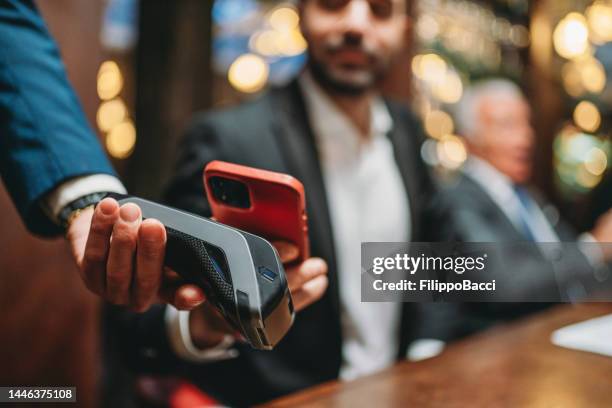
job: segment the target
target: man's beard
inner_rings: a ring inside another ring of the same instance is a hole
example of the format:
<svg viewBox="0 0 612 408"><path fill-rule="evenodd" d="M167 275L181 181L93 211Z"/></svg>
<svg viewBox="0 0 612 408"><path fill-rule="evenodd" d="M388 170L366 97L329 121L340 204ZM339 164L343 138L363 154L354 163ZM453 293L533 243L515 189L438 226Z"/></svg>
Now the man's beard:
<svg viewBox="0 0 612 408"><path fill-rule="evenodd" d="M363 94L375 87L375 80L370 80L366 83L359 83L340 78L330 73L325 66L314 59L310 56L308 66L313 77L322 87L334 93L352 96L358 96Z"/></svg>
<svg viewBox="0 0 612 408"><path fill-rule="evenodd" d="M333 38L326 44L327 52L335 52L345 47L357 49L363 53L374 62L370 69L365 68L360 71L350 72L350 67L340 68L340 70L346 70L346 73L341 72L316 59L311 53L309 56L309 67L314 79L323 87L335 93L352 96L359 96L369 91L377 86L379 81L384 75L386 64L382 67L375 62L380 63L381 59L371 45L366 44L360 39L356 40L346 36Z"/></svg>

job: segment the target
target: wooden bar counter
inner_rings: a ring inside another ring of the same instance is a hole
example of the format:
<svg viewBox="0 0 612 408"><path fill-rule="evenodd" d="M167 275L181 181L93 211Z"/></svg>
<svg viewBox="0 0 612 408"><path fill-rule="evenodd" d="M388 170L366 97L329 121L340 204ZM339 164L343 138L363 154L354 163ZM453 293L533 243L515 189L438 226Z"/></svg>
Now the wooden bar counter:
<svg viewBox="0 0 612 408"><path fill-rule="evenodd" d="M600 355L557 347L550 342L550 334L558 328L594 317L612 313L612 304L595 303L579 305L562 305L520 321L493 329L473 337L452 344L439 356L418 362L403 362L382 372L350 382L331 382L267 403L265 407L511 407L560 407L579 408L612 407L612 358Z"/></svg>

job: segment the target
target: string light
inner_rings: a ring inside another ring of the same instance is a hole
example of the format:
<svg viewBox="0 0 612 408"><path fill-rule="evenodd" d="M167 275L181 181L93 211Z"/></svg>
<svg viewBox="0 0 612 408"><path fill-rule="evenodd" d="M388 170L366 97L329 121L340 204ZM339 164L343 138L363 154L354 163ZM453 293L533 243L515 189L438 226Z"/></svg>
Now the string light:
<svg viewBox="0 0 612 408"><path fill-rule="evenodd" d="M97 80L97 92L102 102L98 108L96 116L96 121L99 129L106 134L105 145L108 152L113 158L120 159L124 159L130 156L134 149L136 141L136 132L134 124L129 118L129 114L128 109L125 103L119 96L124 84L123 76L118 64L114 61L109 60L102 63L98 71Z"/></svg>

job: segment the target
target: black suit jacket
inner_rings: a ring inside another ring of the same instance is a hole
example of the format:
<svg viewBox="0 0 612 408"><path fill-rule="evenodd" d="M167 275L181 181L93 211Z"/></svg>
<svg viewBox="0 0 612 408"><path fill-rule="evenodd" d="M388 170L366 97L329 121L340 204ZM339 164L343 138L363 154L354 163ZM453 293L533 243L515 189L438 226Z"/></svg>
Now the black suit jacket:
<svg viewBox="0 0 612 408"><path fill-rule="evenodd" d="M132 361L143 350L155 351L135 363L142 369L181 370L204 389L223 401L235 405L249 405L265 401L319 383L337 378L340 369L342 337L340 326L339 295L332 227L317 149L298 84L294 82L285 87L271 90L262 97L232 109L202 114L195 118L183 142L175 176L166 195L168 204L206 216L211 215L202 185L202 169L211 160L222 160L244 165L291 174L303 182L306 193L312 255L325 259L329 267L329 287L322 299L299 313L293 326L287 335L272 352L257 351L239 344L240 357L222 362L193 365L180 362L173 358L166 345L160 307L142 316L124 315L122 321L127 337L123 343ZM431 221L438 216L429 208L434 186L420 157L421 130L417 121L406 109L392 103L387 104L395 126L389 135L394 147L396 161L410 200L412 235L414 241L430 240ZM418 324L417 305L406 303L403 307L399 356L403 356Z"/></svg>

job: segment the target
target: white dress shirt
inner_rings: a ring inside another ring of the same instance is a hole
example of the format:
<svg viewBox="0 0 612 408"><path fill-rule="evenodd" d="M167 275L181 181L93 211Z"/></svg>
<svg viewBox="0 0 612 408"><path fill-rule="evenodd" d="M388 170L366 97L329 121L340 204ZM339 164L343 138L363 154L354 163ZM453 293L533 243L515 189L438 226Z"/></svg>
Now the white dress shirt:
<svg viewBox="0 0 612 408"><path fill-rule="evenodd" d="M387 135L393 125L388 109L380 98L375 99L370 111L371 119L371 129L368 138L364 138L346 115L338 109L306 72L300 79L308 114L318 148L329 206L336 255L341 311L342 337L342 362L340 377L347 380L375 372L392 364L396 359L399 337L401 303L361 303L361 243L367 241L407 241L410 237L409 203L402 179L396 164L392 144Z"/></svg>

